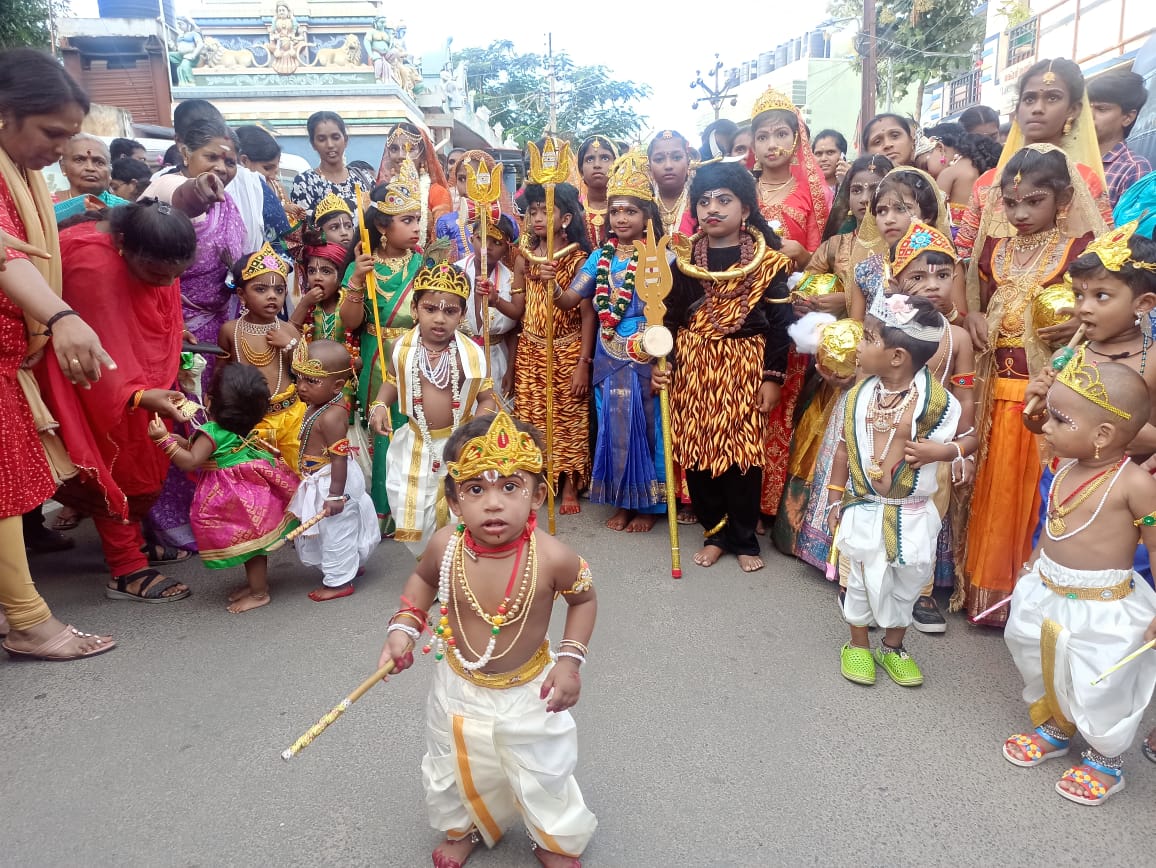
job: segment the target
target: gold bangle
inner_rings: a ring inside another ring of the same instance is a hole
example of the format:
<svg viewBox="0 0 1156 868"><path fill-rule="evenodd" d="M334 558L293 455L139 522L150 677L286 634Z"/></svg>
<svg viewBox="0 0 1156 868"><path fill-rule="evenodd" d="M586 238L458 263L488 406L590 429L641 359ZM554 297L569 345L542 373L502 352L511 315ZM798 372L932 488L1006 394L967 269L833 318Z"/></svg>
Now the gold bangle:
<svg viewBox="0 0 1156 868"><path fill-rule="evenodd" d="M845 487L835 485L831 484L826 485L826 489L830 491L834 491L842 493L846 491Z"/></svg>

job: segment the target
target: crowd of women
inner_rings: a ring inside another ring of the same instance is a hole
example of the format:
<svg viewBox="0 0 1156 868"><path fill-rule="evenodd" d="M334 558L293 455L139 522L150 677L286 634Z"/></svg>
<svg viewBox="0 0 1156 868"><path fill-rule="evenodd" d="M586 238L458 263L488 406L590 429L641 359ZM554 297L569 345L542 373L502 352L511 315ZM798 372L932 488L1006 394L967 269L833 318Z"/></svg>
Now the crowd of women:
<svg viewBox="0 0 1156 868"><path fill-rule="evenodd" d="M230 128L211 102L186 100L175 111L176 151L133 203L58 221L40 170L59 159L88 113L88 97L55 61L34 51L0 53L0 348L0 433L7 447L0 469L0 601L9 651L56 660L90 656L115 646L113 638L85 633L56 619L35 590L25 552L69 545L58 532L90 516L101 538L112 598L175 603L191 591L156 568L196 551L189 514L194 482L149 441L148 422L157 413L181 429L209 392L219 343L244 363L305 340L328 339L347 345L361 376L349 395L354 429L363 431L368 486L384 538L395 532L385 481L386 440L365 423L393 342L416 324L411 284L426 255L449 255L474 286L461 328L488 348L495 393L517 416L544 429L551 395L553 463L562 516L580 512L580 496L614 509L605 524L618 532L648 532L666 509L666 488L677 488L679 524L702 524L707 538L694 560L706 568L728 553L748 572L764 567L758 536L769 535L778 549L826 571L831 552L821 493L837 441L838 408L855 375L788 344L789 322L812 312L862 323L876 296L894 288L893 248L915 225L933 228L955 245L944 261L946 290L929 277L927 295L971 342L974 370L954 372L973 393L980 448L959 470L965 486L941 535L935 584L973 616L1008 593L1033 541L1045 467L1019 417L1028 380L1076 330L1072 300L1041 304L1044 289L1063 285L1067 267L1130 201L1120 168L1141 161L1118 150L1139 108L1120 98L1115 142L1090 109L1112 99L1089 94L1076 63L1042 60L1024 74L1008 129L989 108L925 130L901 114L880 114L863 124L858 158L837 130L811 134L798 108L776 91L762 95L745 123L715 122L695 141L668 129L635 149L596 134L576 144L569 182L555 185L549 215L545 188L531 182L489 204L468 195L499 169L491 153L456 149L441 157L423 129L401 122L391 131L379 167L345 162L348 133L339 115L320 110L307 127L320 164L282 189L277 140L259 126ZM652 381L652 360L639 347L647 312L634 280L642 245L674 232L685 238L666 322L679 331L674 380ZM237 301L248 275L280 272L280 267L233 268L266 251L295 273L277 325ZM724 337L760 331L768 343L759 370L738 371L695 335L698 313ZM723 461L694 444L729 434L710 429L711 400L730 418L729 393L760 421ZM763 282L760 298L713 296L708 285L720 274L748 279L769 247L789 266ZM719 266L702 241L732 205L743 214L739 259ZM292 381L279 375L269 389L282 426L301 425ZM946 626L930 585L916 606L916 626L941 633ZM664 439L656 388L668 384L677 413ZM67 508L46 528L40 508L52 496ZM672 479L663 446L673 434ZM408 421L394 405L390 428ZM377 292L363 293L371 271Z"/></svg>

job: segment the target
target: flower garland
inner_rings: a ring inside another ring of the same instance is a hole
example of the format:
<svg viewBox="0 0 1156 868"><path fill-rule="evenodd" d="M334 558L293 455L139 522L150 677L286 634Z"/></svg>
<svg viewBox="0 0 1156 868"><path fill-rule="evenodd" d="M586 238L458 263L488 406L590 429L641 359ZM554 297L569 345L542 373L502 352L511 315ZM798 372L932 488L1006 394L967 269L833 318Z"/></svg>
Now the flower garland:
<svg viewBox="0 0 1156 868"><path fill-rule="evenodd" d="M433 455L433 442L424 411L422 392L422 377L419 358L422 354L420 348L411 352L410 377L413 392L411 416L419 431L427 454ZM461 399L461 385L456 343L452 340L445 352L454 354L450 367L451 384L452 429L457 429L461 423L464 410ZM441 461L434 457L431 469L435 474L441 469Z"/></svg>
<svg viewBox="0 0 1156 868"><path fill-rule="evenodd" d="M593 299L593 303L598 315L603 339L608 340L613 339L617 328L634 298L637 266L637 250L632 254L621 286L616 288L611 283L611 260L617 252L618 238L612 238L601 247L595 275L596 289ZM613 288L615 292L613 301L610 294Z"/></svg>

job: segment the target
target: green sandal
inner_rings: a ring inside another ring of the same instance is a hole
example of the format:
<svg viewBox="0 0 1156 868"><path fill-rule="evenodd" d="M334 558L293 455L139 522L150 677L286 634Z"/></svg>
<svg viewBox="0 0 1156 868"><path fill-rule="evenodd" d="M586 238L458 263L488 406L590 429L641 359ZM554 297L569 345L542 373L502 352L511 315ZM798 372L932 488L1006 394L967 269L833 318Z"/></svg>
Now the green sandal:
<svg viewBox="0 0 1156 868"><path fill-rule="evenodd" d="M856 647L846 644L841 651L841 675L853 683L870 686L876 683L876 669L875 662L870 649Z"/></svg>
<svg viewBox="0 0 1156 868"><path fill-rule="evenodd" d="M887 673L896 684L906 687L915 687L923 684L923 675L915 662L903 648L893 649L881 644L874 654L874 659Z"/></svg>

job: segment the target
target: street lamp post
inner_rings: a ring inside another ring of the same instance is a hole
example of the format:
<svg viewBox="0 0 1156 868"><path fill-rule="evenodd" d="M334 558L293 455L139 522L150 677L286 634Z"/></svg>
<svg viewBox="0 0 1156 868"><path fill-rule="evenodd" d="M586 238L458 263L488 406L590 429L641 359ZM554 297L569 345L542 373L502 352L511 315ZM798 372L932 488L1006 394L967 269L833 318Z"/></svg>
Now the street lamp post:
<svg viewBox="0 0 1156 868"><path fill-rule="evenodd" d="M713 87L704 80L701 70L696 70L696 79L689 85L691 89L700 88L706 92L707 96L693 101L691 110L696 110L701 102L705 99L712 107L714 114L714 119L718 120L722 105L729 99L731 106L737 105L737 97L731 95L731 90L738 85L737 75L731 75L720 85L720 73L724 64L719 59L719 54L715 53L715 62L712 69L708 70L707 77L713 77L714 83Z"/></svg>

